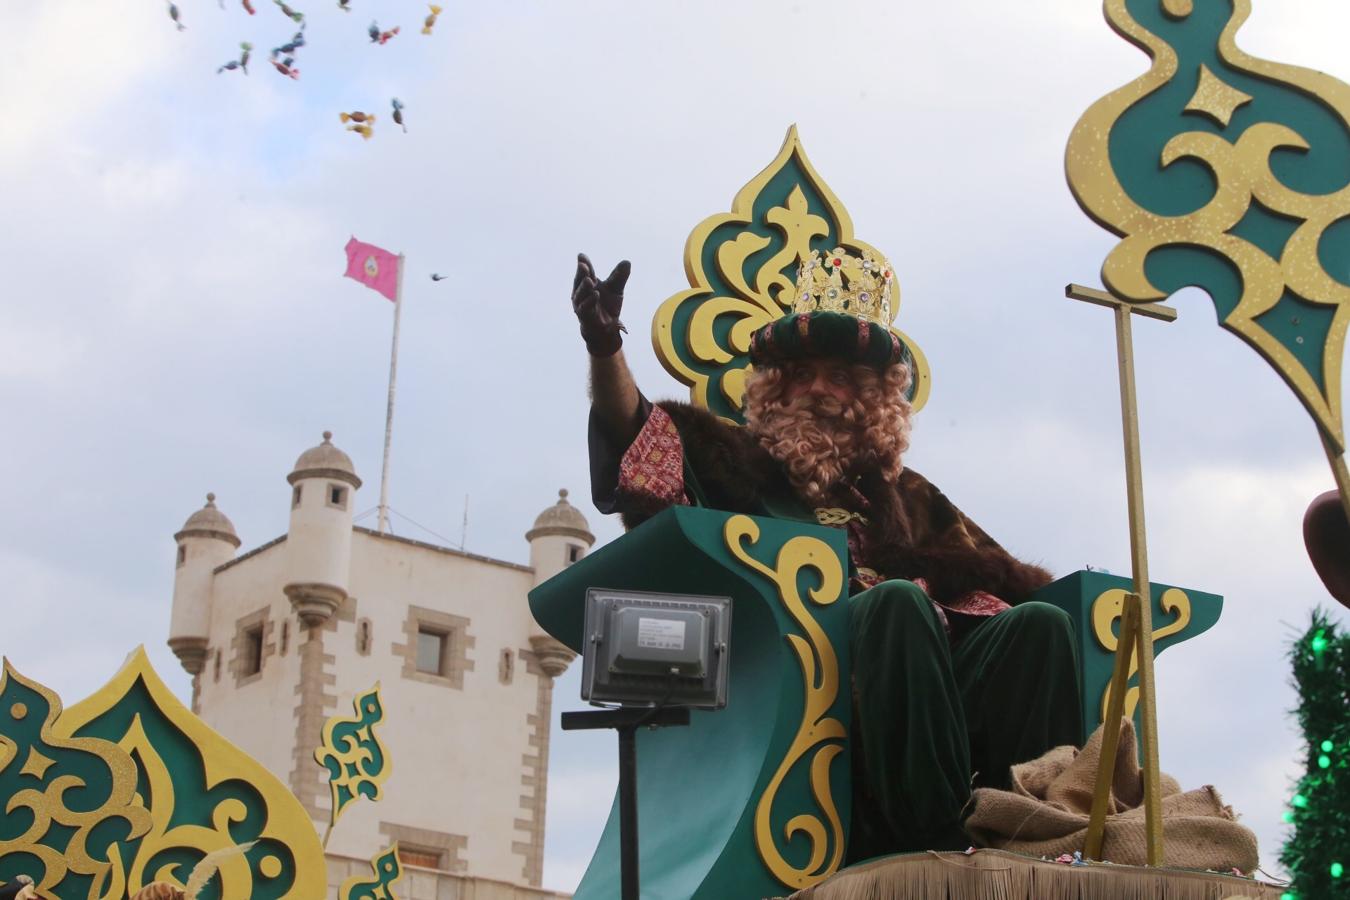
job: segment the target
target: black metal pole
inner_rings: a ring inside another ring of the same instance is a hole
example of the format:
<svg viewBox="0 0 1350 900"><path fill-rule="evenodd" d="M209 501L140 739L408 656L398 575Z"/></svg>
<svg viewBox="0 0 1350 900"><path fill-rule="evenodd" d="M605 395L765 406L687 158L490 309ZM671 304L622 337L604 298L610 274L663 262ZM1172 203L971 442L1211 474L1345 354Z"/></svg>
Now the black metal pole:
<svg viewBox="0 0 1350 900"><path fill-rule="evenodd" d="M635 729L632 725L618 728L619 746L619 787L621 866L621 900L640 900L640 894L637 789L637 771Z"/></svg>
<svg viewBox="0 0 1350 900"><path fill-rule="evenodd" d="M684 726L690 724L690 710L685 707L658 707L654 708L627 708L569 711L561 713L561 726L563 731L614 728L619 735L619 787L621 900L640 900L636 747L635 732L638 727Z"/></svg>

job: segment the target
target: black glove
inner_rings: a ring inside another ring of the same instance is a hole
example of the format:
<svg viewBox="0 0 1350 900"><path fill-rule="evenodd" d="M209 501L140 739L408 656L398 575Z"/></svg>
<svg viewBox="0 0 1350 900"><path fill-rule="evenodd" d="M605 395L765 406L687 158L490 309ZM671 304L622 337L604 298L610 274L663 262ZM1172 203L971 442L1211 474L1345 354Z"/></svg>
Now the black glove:
<svg viewBox="0 0 1350 900"><path fill-rule="evenodd" d="M628 331L619 318L623 301L623 291L631 269L630 261L624 260L617 264L603 283L597 279L592 264L585 254L579 254L572 297L573 308L580 324L581 334L590 354L597 357L611 356L622 347L621 332Z"/></svg>

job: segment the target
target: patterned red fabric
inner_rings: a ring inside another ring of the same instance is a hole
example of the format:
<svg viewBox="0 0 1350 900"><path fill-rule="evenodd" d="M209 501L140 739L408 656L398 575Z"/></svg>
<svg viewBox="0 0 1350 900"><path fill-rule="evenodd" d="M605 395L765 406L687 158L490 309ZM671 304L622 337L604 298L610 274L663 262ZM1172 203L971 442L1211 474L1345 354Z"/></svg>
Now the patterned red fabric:
<svg viewBox="0 0 1350 900"><path fill-rule="evenodd" d="M986 592L977 590L964 595L956 600L944 605L948 610L970 616L983 617L992 616L1011 608L1009 604L996 596Z"/></svg>
<svg viewBox="0 0 1350 900"><path fill-rule="evenodd" d="M684 491L683 472L684 451L679 432L668 414L660 406L654 406L645 425L623 456L620 463L618 489L628 502L649 510L660 509L673 505L689 505Z"/></svg>

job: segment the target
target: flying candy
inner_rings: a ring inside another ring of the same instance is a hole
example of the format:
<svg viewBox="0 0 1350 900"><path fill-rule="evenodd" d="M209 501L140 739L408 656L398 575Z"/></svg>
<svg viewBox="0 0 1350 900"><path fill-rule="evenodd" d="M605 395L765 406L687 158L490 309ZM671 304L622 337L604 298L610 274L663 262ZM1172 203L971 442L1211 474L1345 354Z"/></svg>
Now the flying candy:
<svg viewBox="0 0 1350 900"><path fill-rule="evenodd" d="M424 26L422 29L422 34L427 35L431 35L436 22L439 15L442 11L442 7L429 3L430 13L424 21Z"/></svg>
<svg viewBox="0 0 1350 900"><path fill-rule="evenodd" d="M350 4L350 0L338 0L338 7L345 12L351 12Z"/></svg>
<svg viewBox="0 0 1350 900"><path fill-rule="evenodd" d="M385 44L393 37L399 33L400 28L396 26L392 30L386 31L381 31L376 21L372 21L368 31L372 43Z"/></svg>
<svg viewBox="0 0 1350 900"><path fill-rule="evenodd" d="M403 119L403 112L404 106L398 98L392 98L391 102L393 110L392 117L394 122L402 127L405 134L407 129Z"/></svg>
<svg viewBox="0 0 1350 900"><path fill-rule="evenodd" d="M290 77L294 80L298 80L300 74L300 70L293 66L294 60L290 55L280 61L273 59L270 61L280 74Z"/></svg>
<svg viewBox="0 0 1350 900"><path fill-rule="evenodd" d="M436 273L432 273L430 277L434 282L438 282L446 279L450 276Z"/></svg>
<svg viewBox="0 0 1350 900"><path fill-rule="evenodd" d="M171 1L168 4L168 12L171 19L175 24L178 31L184 31L186 26L180 22L180 12L176 4Z"/></svg>
<svg viewBox="0 0 1350 900"><path fill-rule="evenodd" d="M373 132L371 126L368 124L360 124L356 125L351 125L347 126L347 130L360 134L364 140L369 140Z"/></svg>
<svg viewBox="0 0 1350 900"><path fill-rule="evenodd" d="M249 0L241 0L242 5L249 15L252 15L256 14L256 11Z"/></svg>
<svg viewBox="0 0 1350 900"><path fill-rule="evenodd" d="M341 122L345 123L352 121L359 123L373 123L376 118L374 114L370 114L360 111L355 111L351 112L342 112L339 114Z"/></svg>
<svg viewBox="0 0 1350 900"><path fill-rule="evenodd" d="M283 13L295 22L303 27L304 21L304 14L296 11L290 7L282 0L274 0L274 2Z"/></svg>
<svg viewBox="0 0 1350 900"><path fill-rule="evenodd" d="M252 47L251 43L245 42L241 42L241 57L237 60L231 60L217 69L217 75L227 70L241 69L246 76L248 72L247 66L250 58L250 54Z"/></svg>
<svg viewBox="0 0 1350 900"><path fill-rule="evenodd" d="M303 28L301 31L296 32L291 41L278 47L272 49L271 54L274 59L278 56L283 55L293 55L297 50L306 45Z"/></svg>

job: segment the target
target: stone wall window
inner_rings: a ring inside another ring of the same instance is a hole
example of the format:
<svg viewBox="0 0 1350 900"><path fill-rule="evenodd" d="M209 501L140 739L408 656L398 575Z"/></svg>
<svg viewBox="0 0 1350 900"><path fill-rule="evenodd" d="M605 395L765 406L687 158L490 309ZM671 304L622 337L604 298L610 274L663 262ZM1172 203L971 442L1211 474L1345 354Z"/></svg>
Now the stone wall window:
<svg viewBox="0 0 1350 900"><path fill-rule="evenodd" d="M290 633L289 619L282 621L279 653L284 656L288 652Z"/></svg>
<svg viewBox="0 0 1350 900"><path fill-rule="evenodd" d="M244 676L256 675L262 671L263 626L259 625L248 629L244 632L244 641L243 654L241 658L241 671Z"/></svg>
<svg viewBox="0 0 1350 900"><path fill-rule="evenodd" d="M232 641L232 654L230 662L230 671L234 676L236 686L241 686L260 679L266 657L277 652L273 631L276 622L268 617L268 608L264 606L253 613L236 620L235 636Z"/></svg>
<svg viewBox="0 0 1350 900"><path fill-rule="evenodd" d="M499 681L503 684L511 684L513 679L514 671L514 654L510 648L503 648L499 661Z"/></svg>
<svg viewBox="0 0 1350 900"><path fill-rule="evenodd" d="M219 648L214 652L214 662L213 666L214 670L214 680L217 684L220 680L222 666L222 654Z"/></svg>
<svg viewBox="0 0 1350 900"><path fill-rule="evenodd" d="M400 841L398 855L400 862L406 865L438 870L443 868L443 853L432 849L405 845Z"/></svg>
<svg viewBox="0 0 1350 900"><path fill-rule="evenodd" d="M580 545L574 544L567 544L565 561L566 565L570 565L580 560L583 554L583 549Z"/></svg>
<svg viewBox="0 0 1350 900"><path fill-rule="evenodd" d="M470 620L465 617L417 606L410 606L403 628L403 642L391 645L392 652L404 660L402 676L409 679L459 689L463 688L464 673L474 668L474 663L468 656L477 639L469 633Z"/></svg>
<svg viewBox="0 0 1350 900"><path fill-rule="evenodd" d="M292 507L297 508L301 505L302 497L302 485L298 484L293 487Z"/></svg>
<svg viewBox="0 0 1350 900"><path fill-rule="evenodd" d="M185 563L187 550L186 545L181 544L177 547L176 560L176 567L180 567Z"/></svg>
<svg viewBox="0 0 1350 900"><path fill-rule="evenodd" d="M348 488L344 485L333 483L329 483L327 487L327 505L340 509L346 509Z"/></svg>
<svg viewBox="0 0 1350 900"><path fill-rule="evenodd" d="M443 632L420 626L417 635L416 668L419 673L444 676L446 651L449 635Z"/></svg>
<svg viewBox="0 0 1350 900"><path fill-rule="evenodd" d="M454 873L465 872L468 863L462 858L468 841L465 836L434 831L429 829L409 827L387 822L381 822L379 831L386 841L398 841L400 861L405 865Z"/></svg>
<svg viewBox="0 0 1350 900"><path fill-rule="evenodd" d="M357 623L356 636L356 649L359 654L365 656L370 654L372 643L372 626L369 619L363 618Z"/></svg>

